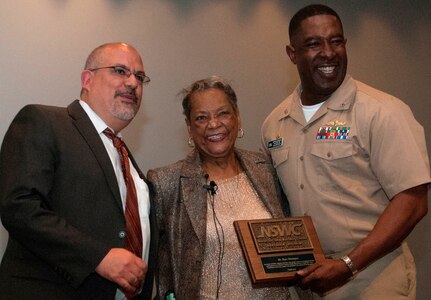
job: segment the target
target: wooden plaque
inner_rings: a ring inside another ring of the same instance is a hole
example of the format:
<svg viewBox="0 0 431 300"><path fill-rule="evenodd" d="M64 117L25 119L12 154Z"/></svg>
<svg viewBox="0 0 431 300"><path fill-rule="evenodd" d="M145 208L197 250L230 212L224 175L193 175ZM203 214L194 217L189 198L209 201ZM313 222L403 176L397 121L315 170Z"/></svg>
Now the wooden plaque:
<svg viewBox="0 0 431 300"><path fill-rule="evenodd" d="M244 220L233 221L244 256L246 261L253 285L257 286L262 285L278 285L282 284L293 285L296 279L295 272L307 266L324 259L324 255L316 232L310 216L306 216L274 219Z"/></svg>

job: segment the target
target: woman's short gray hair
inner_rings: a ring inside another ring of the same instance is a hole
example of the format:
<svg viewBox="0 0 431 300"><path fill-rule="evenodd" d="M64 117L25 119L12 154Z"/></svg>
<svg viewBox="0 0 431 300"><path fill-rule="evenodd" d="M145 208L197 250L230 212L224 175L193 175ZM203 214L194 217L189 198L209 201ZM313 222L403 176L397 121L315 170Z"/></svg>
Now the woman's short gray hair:
<svg viewBox="0 0 431 300"><path fill-rule="evenodd" d="M222 90L227 96L229 101L236 112L238 112L237 98L235 93L231 86L226 79L219 76L210 76L210 77L196 81L186 88L179 94L183 96L182 104L183 108L183 113L187 119L190 119L191 107L191 99L192 95L196 92L202 92L212 88Z"/></svg>

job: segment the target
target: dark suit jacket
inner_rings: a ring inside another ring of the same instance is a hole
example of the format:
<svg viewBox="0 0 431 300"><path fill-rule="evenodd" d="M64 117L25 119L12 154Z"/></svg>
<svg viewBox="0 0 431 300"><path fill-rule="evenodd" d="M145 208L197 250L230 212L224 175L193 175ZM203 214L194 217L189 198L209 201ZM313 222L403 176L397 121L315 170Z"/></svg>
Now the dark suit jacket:
<svg viewBox="0 0 431 300"><path fill-rule="evenodd" d="M78 102L74 101L68 108L34 105L25 106L15 118L4 138L0 155L0 191L1 217L4 227L9 231L9 241L0 268L0 291L2 299L113 299L117 286L94 272L95 268L111 248L123 248L124 241L121 232L125 232L125 222L118 185L110 159L100 138L89 118ZM143 299L149 299L151 294L155 259L156 234L153 234L155 218L152 205L150 219L152 234L149 266L144 291L139 297ZM131 156L130 157L141 177L146 180Z"/></svg>
<svg viewBox="0 0 431 300"><path fill-rule="evenodd" d="M198 154L194 151L185 159L165 167L149 171L147 177L154 193L154 199L160 231L159 254L159 260L158 293L162 298L168 290L173 290L178 300L187 299L198 299L206 240L207 192L203 187L206 181ZM261 200L273 217L281 217L288 213L287 201L282 192L272 165L263 153L253 152L239 149L235 149L236 156Z"/></svg>

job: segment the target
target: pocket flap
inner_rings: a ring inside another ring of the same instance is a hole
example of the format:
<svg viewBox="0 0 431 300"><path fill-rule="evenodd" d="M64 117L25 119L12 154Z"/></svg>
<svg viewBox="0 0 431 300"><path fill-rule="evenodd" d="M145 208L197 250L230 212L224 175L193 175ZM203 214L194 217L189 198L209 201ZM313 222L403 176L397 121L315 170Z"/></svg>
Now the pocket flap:
<svg viewBox="0 0 431 300"><path fill-rule="evenodd" d="M334 160L342 158L349 157L353 155L353 147L352 143L348 142L334 141L335 142L330 142L316 143L312 145L311 154L323 159L328 160Z"/></svg>

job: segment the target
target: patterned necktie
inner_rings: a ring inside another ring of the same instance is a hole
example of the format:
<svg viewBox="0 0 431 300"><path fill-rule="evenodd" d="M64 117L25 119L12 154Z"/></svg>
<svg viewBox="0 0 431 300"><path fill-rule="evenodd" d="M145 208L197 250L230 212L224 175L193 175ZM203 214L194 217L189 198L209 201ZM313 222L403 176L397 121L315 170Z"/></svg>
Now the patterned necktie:
<svg viewBox="0 0 431 300"><path fill-rule="evenodd" d="M111 139L120 156L121 165L127 191L125 212L126 226L125 248L132 252L137 256L141 258L142 256L142 234L138 206L136 190L134 182L130 172L129 157L124 142L118 137L108 128L107 128L102 132Z"/></svg>

